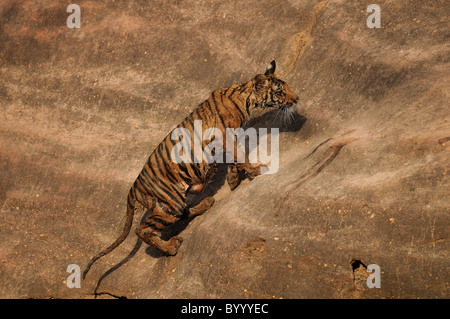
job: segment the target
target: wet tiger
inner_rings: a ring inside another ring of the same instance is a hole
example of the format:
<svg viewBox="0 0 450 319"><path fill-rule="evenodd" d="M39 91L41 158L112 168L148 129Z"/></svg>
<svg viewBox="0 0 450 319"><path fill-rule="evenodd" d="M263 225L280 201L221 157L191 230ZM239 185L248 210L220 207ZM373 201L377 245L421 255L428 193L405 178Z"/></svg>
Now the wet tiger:
<svg viewBox="0 0 450 319"><path fill-rule="evenodd" d="M190 218L203 213L213 205L214 197L206 197L193 207L188 207L186 200L187 194L192 193L196 194L201 193L204 187L211 179L217 171L217 163L199 162L177 163L172 160L171 152L175 144L169 133L152 153L128 193L126 219L124 229L115 242L90 260L83 274L83 279L94 262L103 256L109 253L121 244L129 234L132 224L135 206L137 202L150 211L150 215L144 223L136 228L136 235L146 243L156 248L167 255L175 255L182 242L182 237L174 236L167 240L161 238L161 232L183 218ZM264 108L271 107L281 109L289 109L298 102L298 97L285 83L275 75L276 63L272 61L264 74L260 74L248 82L215 91L175 128L186 128L195 137L194 120L202 120L202 131L212 127L218 128L225 135L226 128L236 128L243 127L250 117L251 110L257 107ZM261 173L261 165L252 165L246 159L243 163L235 160L228 168L226 179L231 189L236 188L240 181L240 174L243 170L249 177L255 177ZM207 143L203 141L202 147Z"/></svg>

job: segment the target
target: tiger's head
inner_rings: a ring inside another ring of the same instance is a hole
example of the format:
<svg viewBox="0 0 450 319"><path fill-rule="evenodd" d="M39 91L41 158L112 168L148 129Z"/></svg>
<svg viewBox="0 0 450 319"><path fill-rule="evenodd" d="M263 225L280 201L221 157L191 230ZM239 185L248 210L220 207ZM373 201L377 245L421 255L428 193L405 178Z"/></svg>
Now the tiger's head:
<svg viewBox="0 0 450 319"><path fill-rule="evenodd" d="M255 106L263 108L271 107L283 110L290 110L298 102L299 98L288 86L285 82L278 78L275 74L276 63L272 60L264 74L259 74L253 79L255 98Z"/></svg>

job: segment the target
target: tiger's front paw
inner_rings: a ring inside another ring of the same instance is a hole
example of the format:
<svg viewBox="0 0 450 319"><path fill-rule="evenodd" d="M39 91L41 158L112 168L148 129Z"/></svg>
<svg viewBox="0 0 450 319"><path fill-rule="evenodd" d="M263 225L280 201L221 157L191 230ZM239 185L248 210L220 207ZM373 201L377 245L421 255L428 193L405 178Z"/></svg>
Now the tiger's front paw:
<svg viewBox="0 0 450 319"><path fill-rule="evenodd" d="M251 180L260 175L266 173L264 172L268 171L268 167L264 165L261 164L256 166L248 165L244 167L244 170L248 178Z"/></svg>
<svg viewBox="0 0 450 319"><path fill-rule="evenodd" d="M226 177L227 182L230 187L231 190L233 190L238 187L241 181L239 175L240 175L238 170L236 166L234 165L229 165Z"/></svg>

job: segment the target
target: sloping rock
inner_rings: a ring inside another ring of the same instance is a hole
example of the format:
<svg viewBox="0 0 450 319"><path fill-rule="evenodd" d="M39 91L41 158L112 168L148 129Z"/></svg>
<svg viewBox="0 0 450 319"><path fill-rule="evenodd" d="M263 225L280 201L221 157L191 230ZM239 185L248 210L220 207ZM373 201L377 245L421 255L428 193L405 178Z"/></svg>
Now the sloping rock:
<svg viewBox="0 0 450 319"><path fill-rule="evenodd" d="M1 207L0 240L0 297L5 298L91 298L99 277L113 267L102 279L99 291L109 293L101 297L124 296L131 298L442 298L449 297L449 178L449 66L447 2L389 1L381 3L381 28L369 29L366 24L368 1L248 1L206 2L126 1L78 1L82 11L82 28L68 30L66 6L57 1L32 1L3 1L0 5L0 201ZM276 59L280 75L300 97L295 122L286 124L274 111L252 121L256 127L280 127L280 169L276 175L265 175L243 183L232 193L222 179L216 182L216 203L207 213L181 226L184 241L177 256L166 257L138 242L134 233L116 250L96 263L79 289L66 287L68 264L78 264L82 269L91 257L112 242L123 227L127 192L152 150L163 137L215 89L246 81L262 71L270 60ZM381 267L381 288L369 289L365 283L371 263Z"/></svg>

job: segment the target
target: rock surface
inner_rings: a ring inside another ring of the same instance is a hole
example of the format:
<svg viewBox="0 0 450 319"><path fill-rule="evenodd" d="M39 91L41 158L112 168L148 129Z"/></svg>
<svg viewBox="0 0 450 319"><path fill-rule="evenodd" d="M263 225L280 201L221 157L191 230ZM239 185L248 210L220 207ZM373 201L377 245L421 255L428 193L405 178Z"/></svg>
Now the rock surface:
<svg viewBox="0 0 450 319"><path fill-rule="evenodd" d="M115 266L101 281L100 297L155 298L449 298L449 152L450 148L449 93L448 5L447 1L381 1L381 28L369 29L366 25L368 1L178 1L77 1L81 8L81 29L68 29L66 5L57 0L19 1L0 2L0 243L0 298L90 298L100 276ZM121 231L124 221L127 192L149 155L163 137L215 89L247 81L262 71L273 58L278 62L278 73L300 97L295 123L285 125L276 113L267 113L252 123L260 127L280 127L280 169L276 175L260 176L231 192L225 183L217 192L215 206L183 227L183 244L175 257L165 257L137 241L134 231L117 250L97 262L79 289L66 287L68 264L78 264L83 269L91 257L111 243ZM368 265L380 265L381 288L367 288Z"/></svg>

